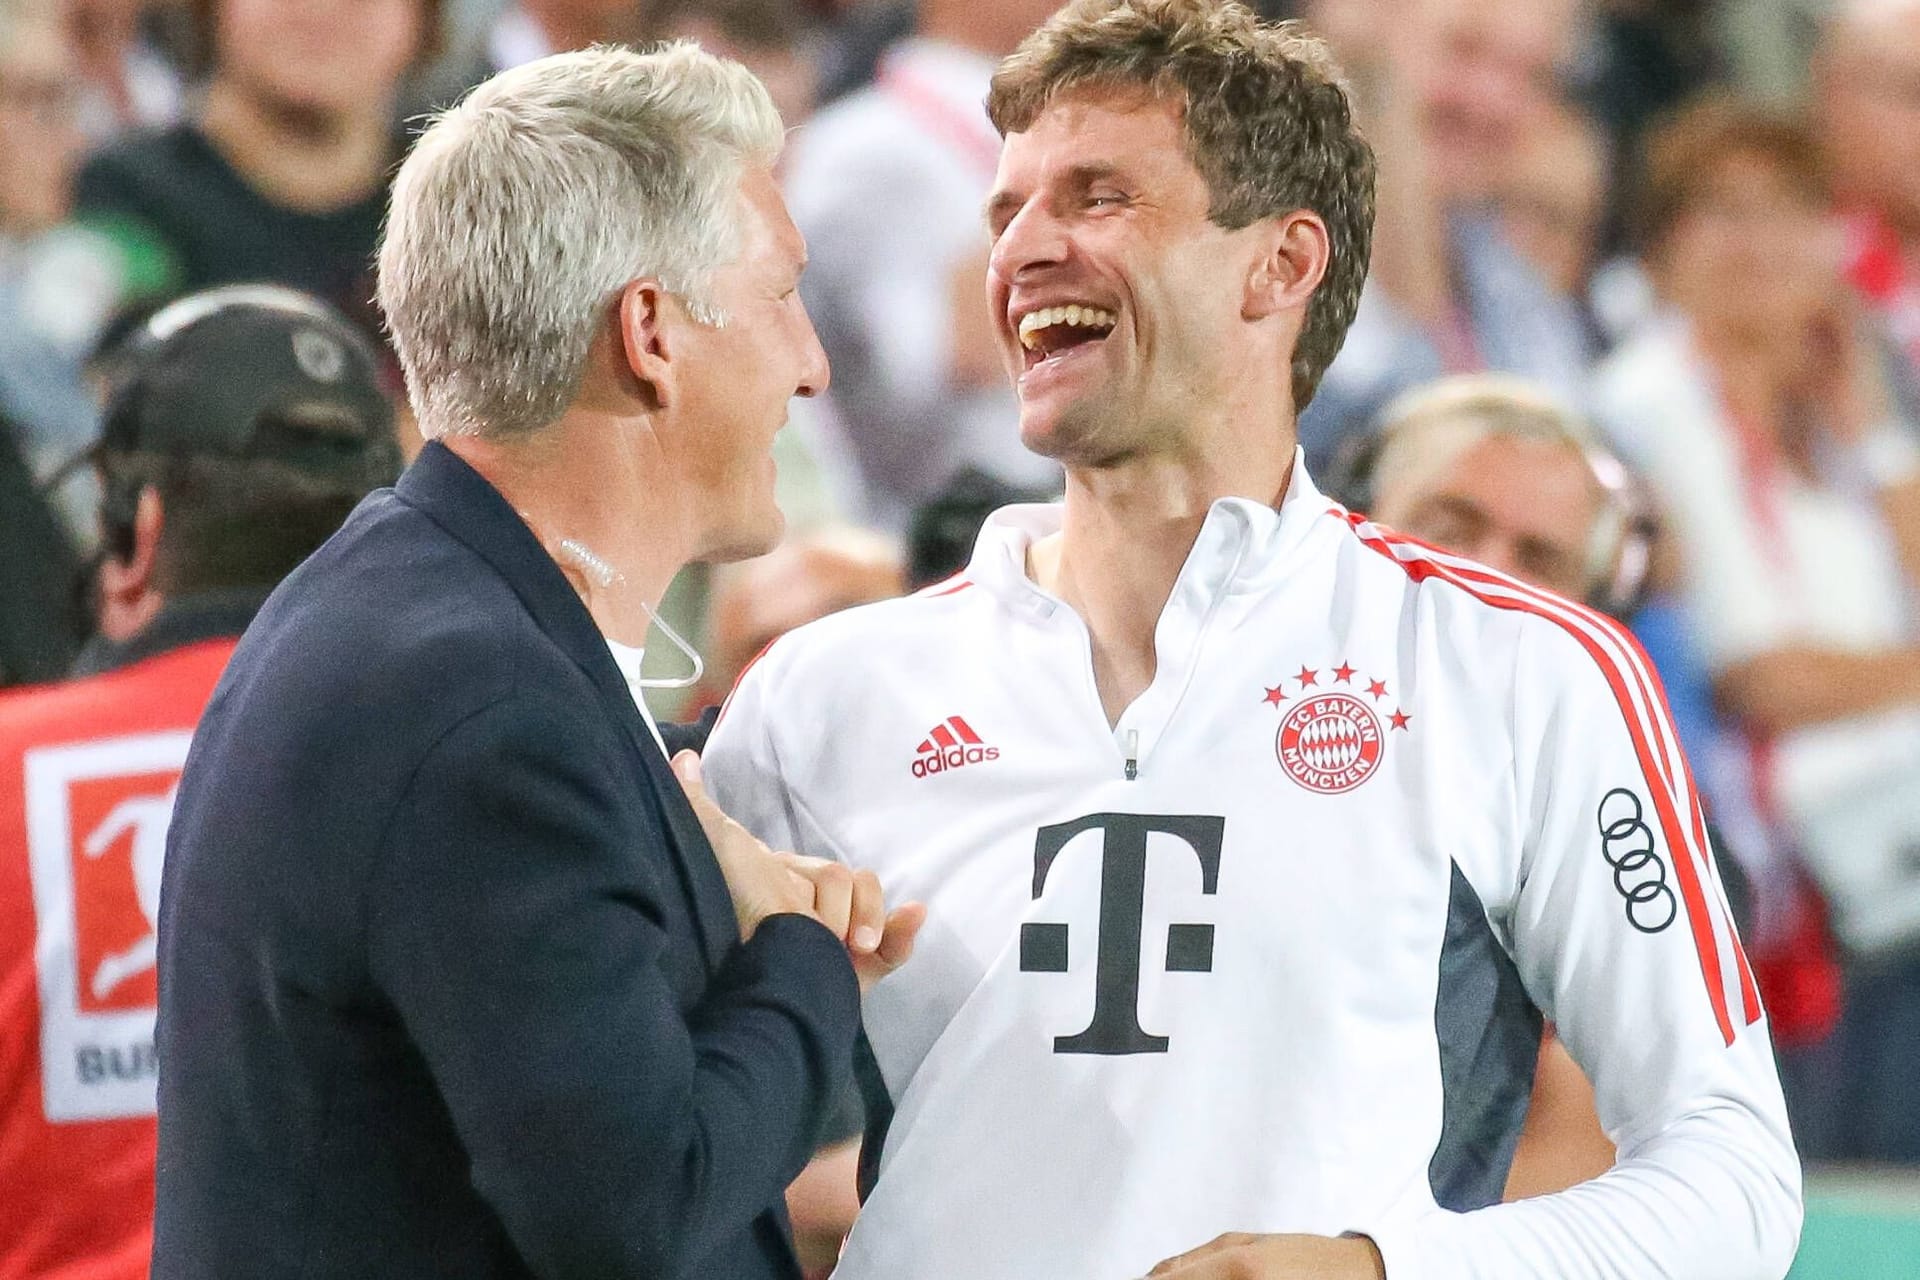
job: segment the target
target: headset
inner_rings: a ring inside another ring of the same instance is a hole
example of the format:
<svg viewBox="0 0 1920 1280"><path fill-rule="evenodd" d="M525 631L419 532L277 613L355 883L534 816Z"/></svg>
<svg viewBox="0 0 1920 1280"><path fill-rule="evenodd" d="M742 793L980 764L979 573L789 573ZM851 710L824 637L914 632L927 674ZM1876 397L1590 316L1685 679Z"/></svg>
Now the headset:
<svg viewBox="0 0 1920 1280"><path fill-rule="evenodd" d="M1415 389L1393 400L1380 415L1376 430L1351 438L1336 452L1327 492L1351 510L1365 511L1373 507L1376 472L1389 446L1439 420L1482 419L1489 435L1560 441L1582 457L1602 498L1591 532L1587 552L1588 605L1616 619L1628 619L1646 603L1659 524L1651 497L1643 482L1614 454L1595 441L1583 423L1530 383L1509 374L1456 375ZM1486 406L1498 406L1499 413L1523 413L1529 428L1524 432L1504 429Z"/></svg>

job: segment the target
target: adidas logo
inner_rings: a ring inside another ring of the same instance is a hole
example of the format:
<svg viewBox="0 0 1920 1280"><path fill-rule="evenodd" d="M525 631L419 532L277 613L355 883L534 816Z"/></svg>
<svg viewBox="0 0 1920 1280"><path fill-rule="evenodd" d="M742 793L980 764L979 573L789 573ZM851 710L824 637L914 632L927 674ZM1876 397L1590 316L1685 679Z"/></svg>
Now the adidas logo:
<svg viewBox="0 0 1920 1280"><path fill-rule="evenodd" d="M973 764L996 760L1000 757L999 748L985 745L980 737L962 717L954 716L937 725L919 745L911 769L913 776L920 778Z"/></svg>

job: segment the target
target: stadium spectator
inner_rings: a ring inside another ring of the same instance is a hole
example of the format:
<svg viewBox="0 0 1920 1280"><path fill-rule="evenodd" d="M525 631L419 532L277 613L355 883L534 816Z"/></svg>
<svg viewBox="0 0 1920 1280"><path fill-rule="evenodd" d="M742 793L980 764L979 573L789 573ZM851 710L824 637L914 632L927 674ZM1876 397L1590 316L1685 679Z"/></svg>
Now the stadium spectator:
<svg viewBox="0 0 1920 1280"><path fill-rule="evenodd" d="M577 51L598 43L632 42L642 36L652 5L646 0L488 0L479 29L466 34L446 56L424 69L403 89L401 119L417 130L421 116L449 107L472 88L499 72L556 52Z"/></svg>
<svg viewBox="0 0 1920 1280"><path fill-rule="evenodd" d="M0 1277L57 1276L128 1280L148 1275L155 1158L154 934L159 876L173 792L192 730L240 634L268 590L335 529L360 496L395 476L398 460L373 348L338 316L290 290L243 287L186 298L156 315L135 338L126 380L113 397L95 460L105 485L100 633L77 680L0 694L0 1207Z"/></svg>
<svg viewBox="0 0 1920 1280"><path fill-rule="evenodd" d="M92 157L80 175L78 203L88 216L161 262L179 291L238 282L274 282L320 296L378 339L380 327L372 305L372 262L390 174L401 153L393 115L402 76L437 46L441 0L195 0L194 14L210 67L203 102L189 123L128 136Z"/></svg>
<svg viewBox="0 0 1920 1280"><path fill-rule="evenodd" d="M153 11L162 6L151 0L51 0L59 5L78 60L79 125L92 143L103 144L129 129L168 127L179 119L184 109L184 83L179 69L143 30Z"/></svg>
<svg viewBox="0 0 1920 1280"><path fill-rule="evenodd" d="M1499 375L1461 375L1405 394L1387 410L1370 480L1373 516L1406 533L1557 593L1624 615L1632 610L1647 567L1648 540L1618 462L1600 452L1582 424L1552 399L1518 378ZM1558 1039L1544 1040L1527 1115L1506 1185L1507 1200L1554 1192L1596 1176L1612 1166L1617 1152L1595 1115L1591 1084Z"/></svg>
<svg viewBox="0 0 1920 1280"><path fill-rule="evenodd" d="M1610 158L1604 134L1592 119L1564 99L1555 99L1527 120L1511 166L1499 179L1496 198L1506 236L1555 292L1577 300L1583 298L1597 253L1607 197Z"/></svg>
<svg viewBox="0 0 1920 1280"><path fill-rule="evenodd" d="M65 224L82 141L75 123L71 50L51 10L24 0L0 3L0 685L53 678L67 669L83 627L73 602L79 557L89 540L90 503L76 494L64 505L40 490L96 431L97 411L82 379L82 359L100 317L101 277L107 277L107 292L118 292L110 249L102 242Z"/></svg>
<svg viewBox="0 0 1920 1280"><path fill-rule="evenodd" d="M1000 144L981 107L996 58L1005 55L1055 7L1054 0L922 0L915 34L887 51L876 83L826 108L796 135L784 181L795 219L809 240L812 263L803 291L834 369L833 422L859 475L851 518L894 534L903 530L914 506L968 464L1015 484L1050 484L1058 469L1024 450L1019 441L1013 402L994 355L981 287L986 249L980 206L994 175Z"/></svg>
<svg viewBox="0 0 1920 1280"><path fill-rule="evenodd" d="M644 28L649 41L691 39L716 55L745 64L767 88L786 126L791 130L803 124L813 112L820 74L808 40L809 30L806 16L795 0L647 0Z"/></svg>
<svg viewBox="0 0 1920 1280"><path fill-rule="evenodd" d="M1388 406L1370 479L1370 513L1388 525L1530 583L1622 617L1631 613L1648 568L1648 526L1635 505L1624 468L1599 448L1582 423L1552 396L1515 375L1458 375L1410 392Z"/></svg>
<svg viewBox="0 0 1920 1280"><path fill-rule="evenodd" d="M1352 79L1363 124L1380 157L1380 214L1368 287L1355 323L1299 428L1309 464L1325 470L1347 438L1365 432L1394 394L1447 373L1491 369L1523 373L1570 400L1582 393L1589 346L1577 307L1514 247L1499 217L1499 200L1524 160L1531 129L1557 102L1556 77L1577 32L1575 0L1545 0L1518 6L1497 0L1423 0L1413 6L1384 0L1316 0L1302 7L1310 26L1325 33Z"/></svg>
<svg viewBox="0 0 1920 1280"><path fill-rule="evenodd" d="M75 123L71 51L58 26L21 0L8 0L0 9L0 413L22 433L15 443L36 475L43 476L90 438L95 427L95 411L81 381L81 363L93 337L91 317L72 315L86 309L87 297L75 276L70 237L58 235L71 211L73 183L84 143Z"/></svg>
<svg viewBox="0 0 1920 1280"><path fill-rule="evenodd" d="M1920 414L1920 0L1843 0L1829 16L1815 67L1816 101L1820 138L1830 156L1837 193L1849 227L1849 275L1859 292L1884 323L1886 334L1904 358L1897 388L1906 414Z"/></svg>
<svg viewBox="0 0 1920 1280"><path fill-rule="evenodd" d="M1842 276L1843 247L1816 138L1800 125L1719 100L1696 106L1653 138L1638 207L1639 237L1668 314L1622 347L1599 372L1595 413L1652 484L1684 563L1688 615L1722 706L1740 722L1755 801L1817 879L1851 963L1841 1034L1842 1077L1797 1092L1826 1093L1836 1127L1827 1141L1803 1107L1797 1117L1813 1151L1857 1158L1920 1160L1920 1118L1907 1085L1920 1037L1920 971L1897 957L1920 941L1920 882L1909 853L1920 838L1920 644L1904 602L1920 576L1920 451L1886 391L1877 349Z"/></svg>

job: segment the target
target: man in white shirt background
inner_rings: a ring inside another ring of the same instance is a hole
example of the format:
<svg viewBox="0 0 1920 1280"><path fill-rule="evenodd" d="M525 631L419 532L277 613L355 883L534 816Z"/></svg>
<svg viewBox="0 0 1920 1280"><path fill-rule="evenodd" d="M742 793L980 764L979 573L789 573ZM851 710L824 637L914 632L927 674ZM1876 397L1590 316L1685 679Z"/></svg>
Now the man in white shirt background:
<svg viewBox="0 0 1920 1280"><path fill-rule="evenodd" d="M919 964L869 998L867 1197L837 1274L979 1280L1164 1275L1181 1277L1780 1277L1799 1234L1799 1178L1760 1008L1704 839L1698 807L1651 672L1612 623L1485 569L1411 545L1330 505L1297 462L1294 424L1354 315L1372 224L1372 163L1322 46L1209 0L1078 0L1053 18L997 72L988 111L1007 139L989 208L994 331L1016 386L1023 442L1066 468L1064 505L1009 508L991 520L965 573L914 598L846 612L778 641L744 677L711 740L706 773L719 801L764 839L875 871L891 892L929 904ZM1499 1201L1545 1014L1590 1076L1620 1164L1575 1191L1511 1205Z"/></svg>
<svg viewBox="0 0 1920 1280"><path fill-rule="evenodd" d="M848 514L891 533L903 532L914 507L969 464L1018 486L1054 483L1058 469L1019 446L1016 408L999 370L978 297L983 266L977 210L993 179L1000 142L980 109L995 64L1056 7L1052 0L921 0L914 33L884 54L875 83L826 108L795 135L782 183L794 217L810 243L811 265L803 291L835 373L826 434L841 442Z"/></svg>

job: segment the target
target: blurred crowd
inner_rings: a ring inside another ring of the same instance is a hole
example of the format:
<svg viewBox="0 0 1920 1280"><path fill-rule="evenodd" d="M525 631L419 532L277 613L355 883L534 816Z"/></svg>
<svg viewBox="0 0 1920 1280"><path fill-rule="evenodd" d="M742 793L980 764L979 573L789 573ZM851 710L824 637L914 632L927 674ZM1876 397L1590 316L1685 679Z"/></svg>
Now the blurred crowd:
<svg viewBox="0 0 1920 1280"><path fill-rule="evenodd" d="M1358 319L1300 422L1304 459L1322 486L1384 520L1628 620L1659 669L1702 792L1780 1054L1801 1149L1808 1158L1920 1164L1920 1104L1909 1086L1920 1049L1920 469L1920 0L1268 0L1267 16L1300 19L1334 46L1381 169L1371 272ZM764 643L823 613L935 583L962 566L981 518L1005 502L1048 500L1058 475L1023 447L982 297L987 245L981 214L999 143L980 106L993 68L1054 6L1042 0L0 0L0 686L60 680L89 645L135 638L160 606L123 607L135 511L103 537L100 420L125 352L161 306L208 286L269 282L326 300L383 351L370 274L389 177L423 116L499 69L595 42L691 38L756 70L792 127L782 182L812 255L803 293L833 366L829 393L796 404L778 449L790 543L764 560L684 577L666 613L702 643L706 675L668 714L715 703ZM390 356L380 368L403 455L417 448Z"/></svg>

